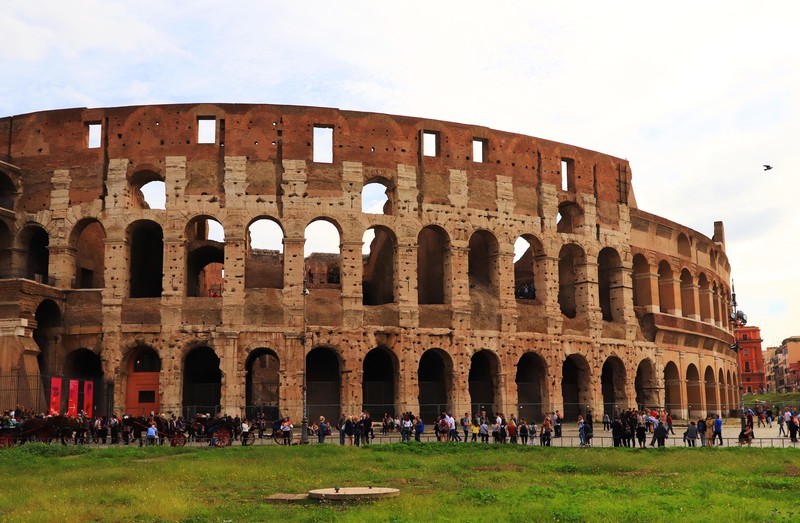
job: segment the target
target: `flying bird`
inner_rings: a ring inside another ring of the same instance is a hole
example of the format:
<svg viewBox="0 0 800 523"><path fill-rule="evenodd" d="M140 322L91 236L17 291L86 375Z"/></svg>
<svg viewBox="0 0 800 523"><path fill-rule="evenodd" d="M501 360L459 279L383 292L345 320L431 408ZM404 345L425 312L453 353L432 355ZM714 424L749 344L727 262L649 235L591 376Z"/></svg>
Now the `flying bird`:
<svg viewBox="0 0 800 523"><path fill-rule="evenodd" d="M763 167L764 167L764 171L767 171L772 169L772 166L770 165L764 164Z"/></svg>

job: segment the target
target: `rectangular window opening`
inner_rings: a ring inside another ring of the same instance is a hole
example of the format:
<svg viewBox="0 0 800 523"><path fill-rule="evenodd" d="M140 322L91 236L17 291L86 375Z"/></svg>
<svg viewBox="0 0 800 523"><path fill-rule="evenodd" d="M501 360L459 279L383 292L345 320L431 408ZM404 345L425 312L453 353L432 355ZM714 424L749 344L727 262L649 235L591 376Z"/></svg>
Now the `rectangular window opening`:
<svg viewBox="0 0 800 523"><path fill-rule="evenodd" d="M487 146L487 141L483 139L474 138L472 142L472 148L473 162L480 163L484 163L484 157Z"/></svg>
<svg viewBox="0 0 800 523"><path fill-rule="evenodd" d="M423 156L432 157L438 156L439 150L439 133L431 131L423 131L422 136L422 148Z"/></svg>
<svg viewBox="0 0 800 523"><path fill-rule="evenodd" d="M155 391L140 390L138 393L138 403L155 403L155 398L156 396Z"/></svg>
<svg viewBox="0 0 800 523"><path fill-rule="evenodd" d="M315 125L313 131L313 162L320 163L333 163L333 127L327 126L319 126Z"/></svg>
<svg viewBox="0 0 800 523"><path fill-rule="evenodd" d="M212 144L216 143L216 117L198 117L197 121L198 123L198 131L197 142L200 144Z"/></svg>
<svg viewBox="0 0 800 523"><path fill-rule="evenodd" d="M574 185L574 160L567 158L562 158L561 163L561 190L566 191L575 190Z"/></svg>
<svg viewBox="0 0 800 523"><path fill-rule="evenodd" d="M88 136L87 140L88 148L101 148L102 124L98 123L91 123L87 125L88 132Z"/></svg>

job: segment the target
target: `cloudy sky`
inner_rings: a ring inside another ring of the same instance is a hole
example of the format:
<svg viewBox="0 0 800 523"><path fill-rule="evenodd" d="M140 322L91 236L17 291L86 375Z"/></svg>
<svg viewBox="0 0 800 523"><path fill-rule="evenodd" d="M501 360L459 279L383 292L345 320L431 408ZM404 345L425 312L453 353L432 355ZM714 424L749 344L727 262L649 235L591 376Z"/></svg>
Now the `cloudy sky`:
<svg viewBox="0 0 800 523"><path fill-rule="evenodd" d="M212 2L24 1L6 0L0 13L0 72L0 116L67 107L189 102L242 102L311 105L419 116L474 124L551 139L627 158L631 164L639 207L712 235L714 220L723 220L739 305L761 329L766 347L800 332L800 258L797 167L800 136L800 39L797 28L800 2L525 2L330 2ZM765 174L762 163L775 166Z"/></svg>

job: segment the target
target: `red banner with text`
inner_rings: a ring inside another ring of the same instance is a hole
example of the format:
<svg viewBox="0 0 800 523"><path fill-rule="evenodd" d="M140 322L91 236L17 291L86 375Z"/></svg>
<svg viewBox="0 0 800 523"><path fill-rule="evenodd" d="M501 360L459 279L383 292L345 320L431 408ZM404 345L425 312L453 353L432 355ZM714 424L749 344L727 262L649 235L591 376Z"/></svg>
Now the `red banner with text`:
<svg viewBox="0 0 800 523"><path fill-rule="evenodd" d="M84 407L83 409L87 417L91 418L93 409L93 381L85 381L84 386Z"/></svg>
<svg viewBox="0 0 800 523"><path fill-rule="evenodd" d="M62 393L62 378L53 377L51 378L50 395L50 415L58 415L60 412Z"/></svg>
<svg viewBox="0 0 800 523"><path fill-rule="evenodd" d="M67 414L68 416L75 417L77 416L78 408L79 380L70 380L69 385L68 407Z"/></svg>

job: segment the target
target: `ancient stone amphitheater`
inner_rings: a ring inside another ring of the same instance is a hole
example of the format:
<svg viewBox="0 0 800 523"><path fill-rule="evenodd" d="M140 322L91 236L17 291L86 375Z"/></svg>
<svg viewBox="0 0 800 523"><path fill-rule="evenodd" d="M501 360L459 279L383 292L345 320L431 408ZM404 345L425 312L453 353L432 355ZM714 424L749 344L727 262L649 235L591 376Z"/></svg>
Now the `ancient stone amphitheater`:
<svg viewBox="0 0 800 523"><path fill-rule="evenodd" d="M445 409L459 414L484 410L537 419L557 409L570 419L591 408L595 415L635 406L668 408L676 418L736 410L740 396L730 320L730 274L722 223L715 223L711 237L637 208L628 161L570 145L474 126L418 118L313 107L224 104L199 104L56 110L0 118L0 399L4 407L49 408L53 377L77 390L61 398L61 409L80 408L93 398L96 412L212 412L301 416L305 381L310 418L371 410L373 417L411 411L428 418ZM337 252L308 253L324 242L338 246ZM255 244L256 234L271 238L273 247ZM328 232L315 232L319 221L328 222ZM367 205L367 190L382 197ZM165 199L156 204L149 191Z"/></svg>

